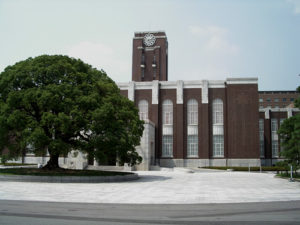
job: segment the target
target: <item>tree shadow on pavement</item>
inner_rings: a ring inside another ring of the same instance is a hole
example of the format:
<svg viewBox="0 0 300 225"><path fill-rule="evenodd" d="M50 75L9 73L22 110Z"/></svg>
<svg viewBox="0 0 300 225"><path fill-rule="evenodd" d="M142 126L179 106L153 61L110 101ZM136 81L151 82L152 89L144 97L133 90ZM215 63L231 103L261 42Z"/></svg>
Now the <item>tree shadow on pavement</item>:
<svg viewBox="0 0 300 225"><path fill-rule="evenodd" d="M133 182L149 182L164 181L170 179L172 179L172 177L163 176L149 175L139 175L139 179L138 179Z"/></svg>

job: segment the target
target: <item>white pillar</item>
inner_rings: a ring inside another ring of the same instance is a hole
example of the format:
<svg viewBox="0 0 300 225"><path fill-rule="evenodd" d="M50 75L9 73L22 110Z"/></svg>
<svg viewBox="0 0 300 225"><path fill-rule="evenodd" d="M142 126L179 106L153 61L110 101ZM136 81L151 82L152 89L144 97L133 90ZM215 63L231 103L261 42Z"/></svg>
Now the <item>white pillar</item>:
<svg viewBox="0 0 300 225"><path fill-rule="evenodd" d="M176 93L177 93L176 103L179 104L183 104L183 82L182 80L178 80L177 83L177 89Z"/></svg>
<svg viewBox="0 0 300 225"><path fill-rule="evenodd" d="M153 82L152 80L152 104L158 104L159 100L159 84L158 80L154 80Z"/></svg>
<svg viewBox="0 0 300 225"><path fill-rule="evenodd" d="M202 104L208 104L209 100L208 102L208 81L206 80L202 80Z"/></svg>
<svg viewBox="0 0 300 225"><path fill-rule="evenodd" d="M128 99L134 102L135 96L135 83L136 82L132 81L129 83L128 94Z"/></svg>
<svg viewBox="0 0 300 225"><path fill-rule="evenodd" d="M287 118L289 118L293 116L292 113L292 108L288 108L287 111Z"/></svg>
<svg viewBox="0 0 300 225"><path fill-rule="evenodd" d="M265 109L265 119L270 119L270 109L266 108L268 109Z"/></svg>

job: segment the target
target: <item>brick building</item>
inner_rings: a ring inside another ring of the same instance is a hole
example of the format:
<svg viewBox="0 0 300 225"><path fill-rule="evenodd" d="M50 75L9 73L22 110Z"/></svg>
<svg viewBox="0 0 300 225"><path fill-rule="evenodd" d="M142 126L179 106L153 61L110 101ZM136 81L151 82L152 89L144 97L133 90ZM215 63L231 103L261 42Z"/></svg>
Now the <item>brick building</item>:
<svg viewBox="0 0 300 225"><path fill-rule="evenodd" d="M274 165L278 160L282 160L279 156L281 149L277 131L284 119L299 113L299 109L292 108L292 103L300 94L293 91L258 91L258 78L229 78L222 80L168 81L168 42L165 32L136 32L133 41L132 68L132 81L125 83L117 83L122 95L134 101L139 110L140 118L145 121L143 137L141 139L141 145L136 147L139 154L143 157L143 162L135 169L142 170L148 170L155 166L168 167L193 167L216 166L247 166ZM88 162L84 156L74 157L71 152L68 158L60 158L60 162L70 168L83 168L88 164L98 165L92 160ZM26 155L25 163L46 163L46 158Z"/></svg>
<svg viewBox="0 0 300 225"><path fill-rule="evenodd" d="M299 97L299 93L292 91L258 91L257 78L228 78L224 80L168 81L168 44L166 34L162 31L157 32L136 32L133 41L132 81L127 83L118 83L121 94L134 101L140 112L140 118L151 124L152 132L144 131L155 135L151 138L147 137L147 142L143 141L138 150L143 157L148 169L152 165L172 167L179 166L189 167L204 166L247 166L272 165L279 160L280 141L276 132L284 119L293 115L300 110L289 107L294 100ZM143 143L147 143L144 147Z"/></svg>
<svg viewBox="0 0 300 225"><path fill-rule="evenodd" d="M295 91L259 91L259 107L260 109L265 108L276 108L274 109L283 108L293 108L293 104L295 100L299 97L300 97L300 93L299 93Z"/></svg>
<svg viewBox="0 0 300 225"><path fill-rule="evenodd" d="M144 162L156 165L172 167L177 166L214 166L221 165L236 166L249 165L256 166L260 165L258 119L259 121L258 102L257 78L231 78L221 81L208 80L186 81L168 81L168 44L166 34L162 32L140 32L135 34L133 42L132 82L118 84L122 94L135 102L140 111L140 117L147 122L152 121L154 132L154 137L151 143L145 148L141 147L143 152L149 152L148 157L144 158Z"/></svg>

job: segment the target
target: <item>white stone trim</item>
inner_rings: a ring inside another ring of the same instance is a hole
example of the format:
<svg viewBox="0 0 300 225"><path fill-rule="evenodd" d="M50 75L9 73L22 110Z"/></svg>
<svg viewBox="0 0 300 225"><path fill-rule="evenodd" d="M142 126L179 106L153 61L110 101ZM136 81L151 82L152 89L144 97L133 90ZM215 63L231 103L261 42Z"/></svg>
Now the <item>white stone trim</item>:
<svg viewBox="0 0 300 225"><path fill-rule="evenodd" d="M183 82L182 80L178 80L177 82L176 97L176 103L179 104L183 104Z"/></svg>
<svg viewBox="0 0 300 225"><path fill-rule="evenodd" d="M151 90L152 88L152 83L151 81L149 82L135 82L135 90Z"/></svg>
<svg viewBox="0 0 300 225"><path fill-rule="evenodd" d="M211 88L225 88L225 81L221 80L209 80L208 83L208 87Z"/></svg>
<svg viewBox="0 0 300 225"><path fill-rule="evenodd" d="M227 78L226 81L227 84L258 84L258 78L256 77L251 77L249 78Z"/></svg>
<svg viewBox="0 0 300 225"><path fill-rule="evenodd" d="M117 83L118 88L121 90L128 90L129 83L127 82L125 83Z"/></svg>
<svg viewBox="0 0 300 225"><path fill-rule="evenodd" d="M135 96L135 83L136 82L132 81L129 83L128 94L128 99L134 102Z"/></svg>
<svg viewBox="0 0 300 225"><path fill-rule="evenodd" d="M165 39L168 37L164 36L155 36L156 39ZM137 40L145 38L143 37L133 37L133 39ZM151 33L153 33L152 31Z"/></svg>
<svg viewBox="0 0 300 225"><path fill-rule="evenodd" d="M200 80L193 80L189 81L183 81L183 88L186 89L197 89L195 88L201 89L202 87L202 81Z"/></svg>
<svg viewBox="0 0 300 225"><path fill-rule="evenodd" d="M202 104L208 104L209 100L208 99L208 82L207 80L203 80L202 83Z"/></svg>
<svg viewBox="0 0 300 225"><path fill-rule="evenodd" d="M142 34L153 33L151 34L160 33L165 33L165 31L163 30L159 30L157 31L138 31L133 33L136 34Z"/></svg>
<svg viewBox="0 0 300 225"><path fill-rule="evenodd" d="M151 86L152 90L152 104L158 104L159 100L159 82L156 80L155 80L151 82L152 84L152 88Z"/></svg>
<svg viewBox="0 0 300 225"><path fill-rule="evenodd" d="M161 81L159 82L160 84L160 89L176 89L177 87L177 82L175 81Z"/></svg>
<svg viewBox="0 0 300 225"><path fill-rule="evenodd" d="M167 159L161 158L160 160L159 158L160 166L162 167L166 167L173 168L177 167L194 168L200 167L217 166L243 166L247 167L250 166L251 171L251 167L255 166L256 167L260 166L261 162L261 160L257 158L241 159L234 159L230 158L226 159L227 158L219 159Z"/></svg>
<svg viewBox="0 0 300 225"><path fill-rule="evenodd" d="M153 50L158 49L161 47L159 46L150 46L152 47L147 47L146 46L145 51L155 51Z"/></svg>
<svg viewBox="0 0 300 225"><path fill-rule="evenodd" d="M300 109L296 108L272 108L269 107L265 108L259 109L259 112L265 112L266 110L270 110L272 112L286 112L290 111L295 112L300 112Z"/></svg>

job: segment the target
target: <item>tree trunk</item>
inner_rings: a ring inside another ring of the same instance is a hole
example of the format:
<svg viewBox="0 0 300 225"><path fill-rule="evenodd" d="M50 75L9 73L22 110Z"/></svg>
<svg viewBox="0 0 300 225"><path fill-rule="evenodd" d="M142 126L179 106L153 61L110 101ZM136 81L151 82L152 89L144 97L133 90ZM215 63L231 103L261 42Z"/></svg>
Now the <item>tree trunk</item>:
<svg viewBox="0 0 300 225"><path fill-rule="evenodd" d="M50 159L47 163L43 168L44 169L52 170L59 169L60 169L58 162L59 156L59 154L50 154Z"/></svg>

